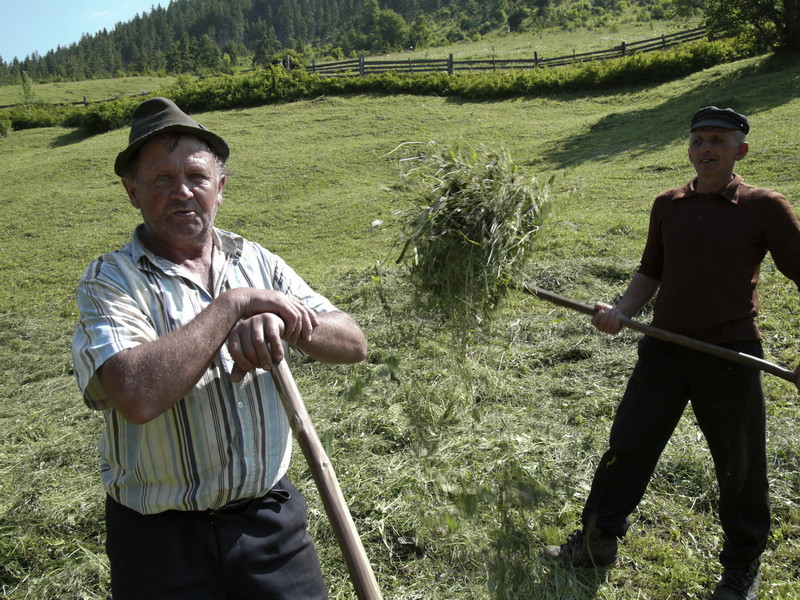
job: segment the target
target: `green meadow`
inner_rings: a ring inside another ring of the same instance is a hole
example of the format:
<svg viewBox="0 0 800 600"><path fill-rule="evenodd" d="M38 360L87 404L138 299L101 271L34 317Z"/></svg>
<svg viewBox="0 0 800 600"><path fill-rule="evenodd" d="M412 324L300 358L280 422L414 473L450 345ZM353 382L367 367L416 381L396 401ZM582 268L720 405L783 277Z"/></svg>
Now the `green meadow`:
<svg viewBox="0 0 800 600"><path fill-rule="evenodd" d="M689 408L668 447L622 547L622 567L601 573L552 567L540 558L543 546L561 541L575 527L618 400L635 359L636 333L608 337L595 331L586 318L516 292L507 297L495 318L461 346L450 328L418 301L398 260L403 213L414 201L406 176L414 152L429 142L506 149L522 172L550 185L551 205L525 274L526 281L583 302L612 301L622 292L638 263L653 196L693 177L686 153L689 117L708 103L733 107L751 116L750 153L737 169L750 183L781 190L797 207L800 200L800 64L765 56L716 67L664 85L565 95L478 102L431 96L325 96L306 101L192 115L227 139L233 148L224 202L216 222L276 251L315 287L359 320L371 345L368 360L356 366L330 366L297 359L291 368L328 453L386 600L592 599L701 599L709 597L720 571L716 558L721 544L714 470ZM43 128L15 132L0 140L0 483L0 599L106 599L109 575L104 552L103 499L95 448L103 418L84 407L71 370L70 341L75 319L74 287L88 261L127 242L139 219L112 170L113 158L127 143L127 129L87 138L68 128ZM773 527L762 570L764 599L800 599L800 411L797 390L790 383L765 374ZM768 359L793 369L800 360L800 314L797 289L766 260L762 270L760 323ZM333 599L355 599L344 563L301 453L297 450L290 474L309 500L310 523Z"/></svg>
<svg viewBox="0 0 800 600"><path fill-rule="evenodd" d="M613 24L600 22L596 27L577 27L571 30L553 29L508 34L498 33L447 45L412 50L385 55L390 60L435 58L444 60L451 52L456 60L483 59L493 57L509 59L533 58L536 52L540 58L551 58L569 55L574 52L581 53L611 49L618 46L623 42L630 43L676 33L699 26L698 19L677 20L638 20L629 12L623 17L614 20Z"/></svg>
<svg viewBox="0 0 800 600"><path fill-rule="evenodd" d="M116 98L123 96L132 96L144 93L148 93L163 85L167 85L174 80L174 76L157 77L151 76L133 76L110 79L103 79L73 82L68 81L47 83L33 83L31 89L34 100L51 104L89 102L94 102ZM24 99L23 91L21 85L6 85L0 87L0 106L12 105L22 103Z"/></svg>

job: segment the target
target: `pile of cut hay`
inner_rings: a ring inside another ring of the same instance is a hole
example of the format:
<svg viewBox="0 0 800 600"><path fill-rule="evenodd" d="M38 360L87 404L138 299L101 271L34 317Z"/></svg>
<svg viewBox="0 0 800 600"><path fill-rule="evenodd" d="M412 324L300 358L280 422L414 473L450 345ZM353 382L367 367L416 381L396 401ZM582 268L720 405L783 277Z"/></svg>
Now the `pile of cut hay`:
<svg viewBox="0 0 800 600"><path fill-rule="evenodd" d="M547 186L541 186L536 178L524 176L511 159L507 150L456 146L448 148L432 143L410 161L415 167L407 174L414 188L420 192L415 207L406 212L402 226L402 250L397 261L406 265L415 288L421 293L428 305L441 311L447 319L477 324L489 319L523 270L531 251L534 235L541 227L548 200Z"/></svg>

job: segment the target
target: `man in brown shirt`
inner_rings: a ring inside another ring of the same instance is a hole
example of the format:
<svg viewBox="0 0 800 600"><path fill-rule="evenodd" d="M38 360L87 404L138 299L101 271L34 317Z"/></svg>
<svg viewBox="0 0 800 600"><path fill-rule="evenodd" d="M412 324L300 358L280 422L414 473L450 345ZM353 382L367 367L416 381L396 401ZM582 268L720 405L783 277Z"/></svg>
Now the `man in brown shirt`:
<svg viewBox="0 0 800 600"><path fill-rule="evenodd" d="M547 547L547 554L558 562L577 566L608 567L618 562L618 541L628 529L628 518L642 498L660 456L689 401L707 442L715 464L720 496L719 515L725 537L720 557L724 569L712 599L754 599L758 597L760 557L766 544L770 522L765 440L765 408L759 370L646 336L639 343L639 358L612 424L609 447L599 463L582 515L582 528L573 533L564 545ZM759 357L763 355L756 320L758 306L757 285L761 261L769 251L778 269L800 287L800 224L787 200L775 191L749 186L732 169L747 153L748 118L732 110L713 107L698 109L692 120L688 154L698 176L688 184L657 196L651 212L648 236L640 266L617 306L598 302L592 323L601 331L614 335L621 330L620 314L632 318L657 292L652 325Z"/></svg>

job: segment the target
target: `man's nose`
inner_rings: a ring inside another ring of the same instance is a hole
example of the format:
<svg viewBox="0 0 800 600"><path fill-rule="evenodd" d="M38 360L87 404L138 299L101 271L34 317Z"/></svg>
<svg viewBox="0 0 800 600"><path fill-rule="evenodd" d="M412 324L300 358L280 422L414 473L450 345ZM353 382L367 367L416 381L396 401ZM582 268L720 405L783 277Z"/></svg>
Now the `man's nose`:
<svg viewBox="0 0 800 600"><path fill-rule="evenodd" d="M181 176L175 179L175 181L170 195L178 199L190 199L193 195L190 181L187 177Z"/></svg>

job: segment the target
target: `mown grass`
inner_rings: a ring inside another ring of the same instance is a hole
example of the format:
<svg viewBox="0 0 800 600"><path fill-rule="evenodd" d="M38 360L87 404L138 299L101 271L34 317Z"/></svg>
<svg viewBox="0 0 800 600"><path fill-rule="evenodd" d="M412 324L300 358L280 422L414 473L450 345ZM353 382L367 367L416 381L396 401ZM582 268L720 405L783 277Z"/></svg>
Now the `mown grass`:
<svg viewBox="0 0 800 600"><path fill-rule="evenodd" d="M584 318L517 293L508 297L491 330L477 332L464 352L454 353L453 335L435 315L418 306L397 258L398 213L413 204L392 150L407 140L504 146L523 171L544 181L555 174L549 218L537 238L525 279L581 301L610 300L621 293L639 258L653 195L692 176L685 153L686 123L694 109L705 104L733 105L752 117L751 153L738 169L749 181L781 190L794 202L799 198L799 66L763 57L716 68L654 88L633 87L591 96L578 94L491 102L469 102L417 96L337 97L195 116L232 143L231 175L218 222L272 248L362 324L371 345L368 361L355 367L332 367L301 361L293 366L303 397L332 460L385 597L397 600L706 598L718 574L719 529L716 518L716 486L709 456L689 410L669 446L623 545L624 567L598 575L548 567L539 558L542 545L559 542L575 525L617 401L634 360L636 335L602 336ZM126 241L138 219L112 172L113 158L128 136L124 129L86 139L62 127L15 132L0 142L0 221L5 226L0 251L0 590L6 599L106 598L108 573L103 552L102 497L94 448L103 418L84 409L71 374L69 340L75 316L73 290L80 272L91 258ZM800 412L796 390L787 383L767 375L769 453L774 525L764 562L764 598L800 598ZM769 359L794 367L800 331L796 290L766 262L763 275L762 327ZM354 599L344 565L299 452L291 473L310 501L311 523L333 599Z"/></svg>

